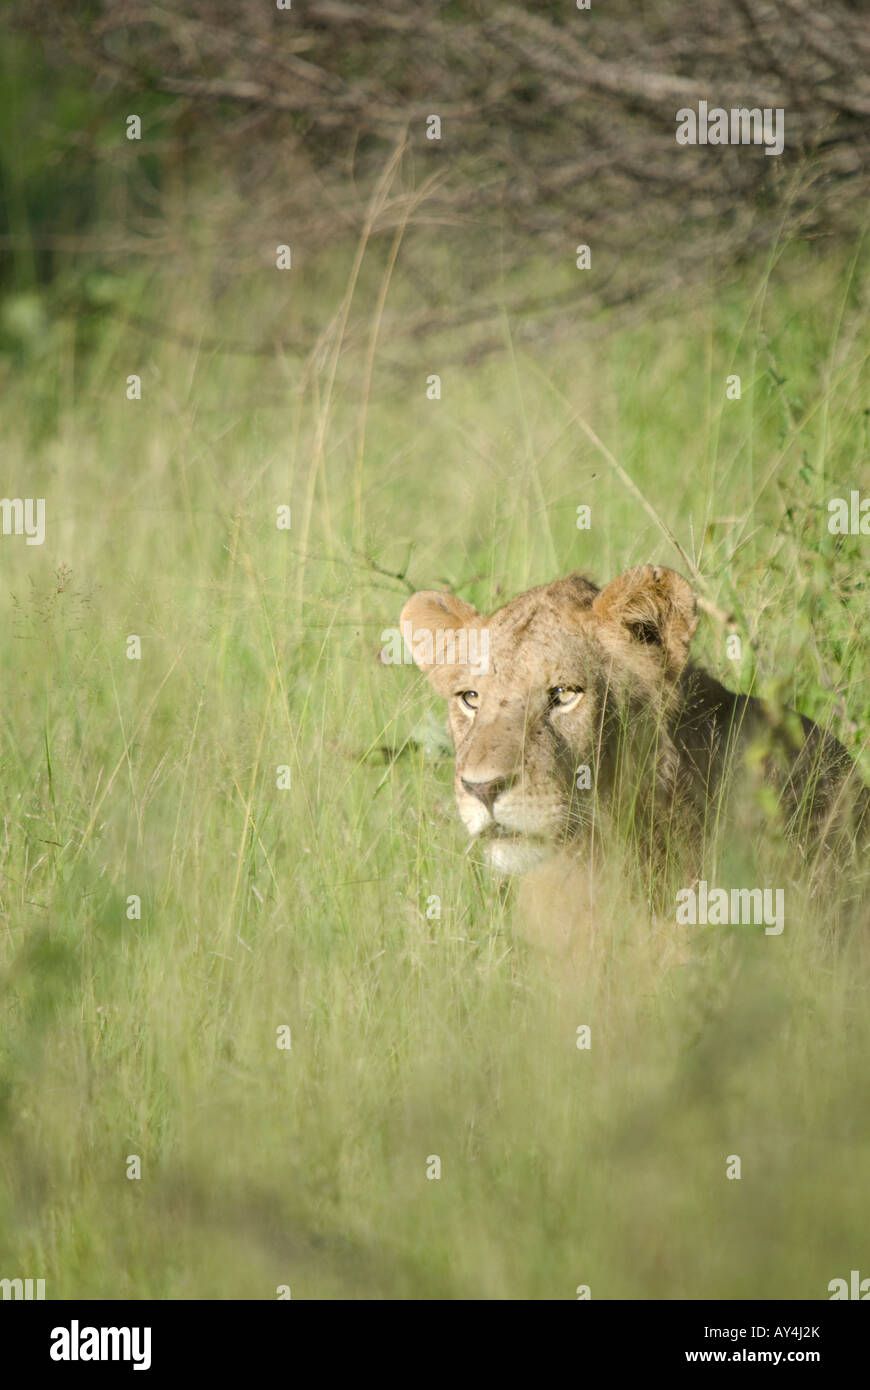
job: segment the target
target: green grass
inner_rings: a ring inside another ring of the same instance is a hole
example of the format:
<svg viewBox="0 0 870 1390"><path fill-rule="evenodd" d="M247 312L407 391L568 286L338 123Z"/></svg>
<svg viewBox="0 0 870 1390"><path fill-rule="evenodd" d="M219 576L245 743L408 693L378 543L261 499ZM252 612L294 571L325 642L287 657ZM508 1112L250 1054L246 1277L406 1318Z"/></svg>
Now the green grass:
<svg viewBox="0 0 870 1390"><path fill-rule="evenodd" d="M728 288L686 298L669 317L538 342L503 322L496 347L466 369L456 333L404 344L389 334L414 292L396 271L373 356L368 354L381 278L366 259L343 342L332 335L307 365L155 342L107 319L84 354L71 322L53 321L48 346L4 368L4 494L46 497L48 533L42 548L2 537L2 830L0 837L0 1277L45 1277L48 1297L271 1298L282 1284L297 1298L572 1298L582 1283L598 1298L826 1298L829 1280L868 1265L870 1154L870 942L865 923L830 897L810 901L799 877L784 886L794 909L780 938L740 929L698 932L686 964L662 966L617 881L585 967L567 972L522 935L515 911L468 857L452 804L451 767L432 733L442 712L414 669L382 667L377 654L409 588L449 584L484 607L579 566L602 580L646 559L685 568L649 507L697 561L708 602L735 615L744 659L728 660L721 626L704 619L696 652L722 681L787 701L834 730L864 766L870 719L867 538L828 534L827 500L869 490L867 264L787 249L773 265L743 269ZM287 294L287 314L326 326L345 288L335 266L329 279L261 280L211 311L206 285L152 284L148 310L211 336L250 339L242 309ZM125 400L125 379L141 372L143 401ZM426 400L426 377L441 373L443 400ZM725 377L741 375L742 399L726 401ZM575 528L579 504L592 506L592 530ZM274 525L282 503L292 505L292 531ZM740 1182L724 1176L731 1154L743 1159ZM593 1028L589 1052L574 1046L582 1023ZM127 1156L141 1157L142 1180L126 1178ZM441 1181L426 1180L428 1156L441 1157ZM141 637L142 660L126 659L129 635ZM290 1026L292 1049L275 1046L279 1026Z"/></svg>

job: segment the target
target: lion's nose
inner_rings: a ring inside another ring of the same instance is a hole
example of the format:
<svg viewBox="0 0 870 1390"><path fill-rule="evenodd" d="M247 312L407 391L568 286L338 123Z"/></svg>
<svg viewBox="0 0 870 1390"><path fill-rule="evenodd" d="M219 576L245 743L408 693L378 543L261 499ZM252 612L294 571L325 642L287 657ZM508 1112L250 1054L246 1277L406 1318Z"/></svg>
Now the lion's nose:
<svg viewBox="0 0 870 1390"><path fill-rule="evenodd" d="M486 781L472 781L462 778L462 785L468 793L476 797L492 812L494 802L497 796L510 785L510 778L503 777L492 780Z"/></svg>

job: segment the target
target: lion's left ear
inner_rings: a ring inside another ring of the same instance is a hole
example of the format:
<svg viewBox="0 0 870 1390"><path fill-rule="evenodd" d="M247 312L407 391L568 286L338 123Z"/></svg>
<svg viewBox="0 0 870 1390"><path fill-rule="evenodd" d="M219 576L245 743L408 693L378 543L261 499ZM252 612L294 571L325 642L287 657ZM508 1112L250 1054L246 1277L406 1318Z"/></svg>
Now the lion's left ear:
<svg viewBox="0 0 870 1390"><path fill-rule="evenodd" d="M695 596L689 583L677 572L660 566L644 565L627 571L607 585L595 599L591 607L601 619L624 628L634 641L661 649L665 659L667 673L672 677L679 675L687 660L690 643L698 622Z"/></svg>
<svg viewBox="0 0 870 1390"><path fill-rule="evenodd" d="M400 624L403 637L416 663L440 692L446 695L455 676L456 668L467 661L469 630L480 628L481 616L473 606L446 591L420 591L411 596L405 603L400 616ZM465 644L454 641L465 629Z"/></svg>

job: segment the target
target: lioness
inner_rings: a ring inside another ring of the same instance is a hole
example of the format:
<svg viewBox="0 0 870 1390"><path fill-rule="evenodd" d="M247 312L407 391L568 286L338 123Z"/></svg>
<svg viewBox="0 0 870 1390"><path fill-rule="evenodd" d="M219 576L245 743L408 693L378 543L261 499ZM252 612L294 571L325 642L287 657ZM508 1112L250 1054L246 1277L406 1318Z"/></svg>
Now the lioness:
<svg viewBox="0 0 870 1390"><path fill-rule="evenodd" d="M660 860L700 848L708 831L726 822L734 786L752 778L774 789L778 814L805 854L849 843L870 824L870 797L843 745L803 715L775 716L758 698L732 693L687 659L697 622L695 597L687 580L669 568L647 565L629 570L602 588L576 573L520 595L488 617L448 592L419 591L406 602L400 620L416 661L447 701L455 755L455 789L460 815L470 835L484 843L492 866L503 874L526 872L559 846L608 836L617 821L644 853ZM473 632L474 643L455 640Z"/></svg>

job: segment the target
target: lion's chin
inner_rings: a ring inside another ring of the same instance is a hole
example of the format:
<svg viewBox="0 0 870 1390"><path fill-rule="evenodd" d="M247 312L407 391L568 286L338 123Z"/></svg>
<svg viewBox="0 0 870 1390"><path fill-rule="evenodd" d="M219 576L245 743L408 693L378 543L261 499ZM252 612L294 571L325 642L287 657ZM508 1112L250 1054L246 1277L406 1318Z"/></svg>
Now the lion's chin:
<svg viewBox="0 0 870 1390"><path fill-rule="evenodd" d="M499 874L525 874L545 861L553 852L553 846L543 839L517 834L496 836L489 839L486 846L488 856L491 867Z"/></svg>

